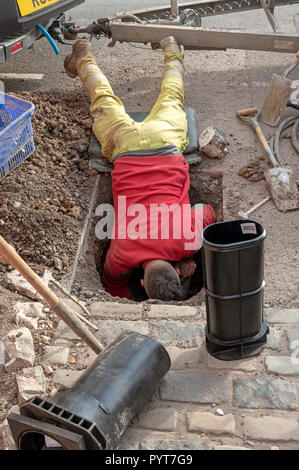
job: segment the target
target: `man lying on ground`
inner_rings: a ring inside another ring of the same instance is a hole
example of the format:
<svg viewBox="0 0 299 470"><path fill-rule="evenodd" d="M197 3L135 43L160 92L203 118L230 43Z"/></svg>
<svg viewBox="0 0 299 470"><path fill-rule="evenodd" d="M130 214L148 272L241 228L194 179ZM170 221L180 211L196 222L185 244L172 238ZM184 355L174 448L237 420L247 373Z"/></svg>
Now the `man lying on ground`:
<svg viewBox="0 0 299 470"><path fill-rule="evenodd" d="M91 51L91 43L87 40L79 40L74 44L72 54L65 59L65 72L72 78L79 76L91 98L90 112L93 119L93 132L101 144L103 156L113 162L114 168L111 174L115 215L122 213L121 220L115 217L114 232L104 265L103 286L114 296L131 298L127 284L132 270L141 266L144 270L144 278L141 282L149 298L164 300L180 300L184 297L182 283L193 275L196 266L191 256L200 249L200 233L206 226L215 222L216 216L212 206L199 204L191 208L189 198L189 167L182 154L188 144L188 131L186 115L183 110L184 96L184 66L183 51L172 36L161 40L160 46L164 52L164 71L160 95L149 115L143 122L136 122L126 113L123 103L115 96L107 79L98 67ZM136 222L134 218L138 212L139 236L136 236Z"/></svg>

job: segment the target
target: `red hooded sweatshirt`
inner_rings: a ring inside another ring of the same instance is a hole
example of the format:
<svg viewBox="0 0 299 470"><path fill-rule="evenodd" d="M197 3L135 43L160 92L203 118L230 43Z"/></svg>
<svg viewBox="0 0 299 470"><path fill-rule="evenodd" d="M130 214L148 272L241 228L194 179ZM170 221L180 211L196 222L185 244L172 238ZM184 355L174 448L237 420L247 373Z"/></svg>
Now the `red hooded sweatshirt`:
<svg viewBox="0 0 299 470"><path fill-rule="evenodd" d="M183 258L192 256L201 246L200 239L200 233L206 226L216 221L216 215L211 206L206 205L199 209L191 210L189 195L189 166L182 155L123 156L114 160L114 168L112 172L112 185L115 215L114 226L114 238L112 237L109 249L106 256L102 281L104 288L114 296L131 298L127 285L132 268L144 267L153 260L166 260L175 263ZM170 217L166 216L169 208Z"/></svg>

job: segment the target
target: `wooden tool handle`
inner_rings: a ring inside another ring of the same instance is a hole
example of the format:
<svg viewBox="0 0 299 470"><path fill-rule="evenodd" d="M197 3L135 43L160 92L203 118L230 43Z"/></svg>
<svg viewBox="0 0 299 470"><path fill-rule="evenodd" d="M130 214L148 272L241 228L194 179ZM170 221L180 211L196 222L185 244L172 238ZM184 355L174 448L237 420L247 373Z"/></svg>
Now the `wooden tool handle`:
<svg viewBox="0 0 299 470"><path fill-rule="evenodd" d="M256 114L257 113L257 109L254 107L250 107L252 108L248 108L238 111L237 114L241 116L248 116L252 114Z"/></svg>
<svg viewBox="0 0 299 470"><path fill-rule="evenodd" d="M93 335L89 331L84 324L69 307L64 304L29 266L25 262L17 253L11 245L5 241L5 240L0 234L0 257L2 257L18 271L41 296L42 296L49 306L72 330L98 354L103 348L103 347Z"/></svg>

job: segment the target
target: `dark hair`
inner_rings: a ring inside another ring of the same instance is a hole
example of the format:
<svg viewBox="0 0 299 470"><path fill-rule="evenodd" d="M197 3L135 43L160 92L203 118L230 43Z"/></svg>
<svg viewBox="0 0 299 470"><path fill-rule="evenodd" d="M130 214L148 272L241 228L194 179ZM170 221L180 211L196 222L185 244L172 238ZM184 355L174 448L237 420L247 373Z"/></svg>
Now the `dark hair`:
<svg viewBox="0 0 299 470"><path fill-rule="evenodd" d="M179 276L171 264L167 263L163 263L158 266L153 267L147 272L145 274L144 280L145 284L145 288L149 298L162 300L166 301L177 300L183 300L183 292Z"/></svg>

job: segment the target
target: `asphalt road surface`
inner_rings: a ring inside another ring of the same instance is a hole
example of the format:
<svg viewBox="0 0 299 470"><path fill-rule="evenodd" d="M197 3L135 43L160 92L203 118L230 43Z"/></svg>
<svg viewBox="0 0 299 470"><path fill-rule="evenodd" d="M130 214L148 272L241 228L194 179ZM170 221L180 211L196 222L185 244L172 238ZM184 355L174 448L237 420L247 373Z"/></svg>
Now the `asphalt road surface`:
<svg viewBox="0 0 299 470"><path fill-rule="evenodd" d="M41 73L45 74L45 80L39 83L35 83L8 81L5 83L7 91L31 89L65 91L70 85L65 83L65 76L63 72L63 59L69 52L71 48L68 46L59 46L61 51L60 57L55 55L50 45L46 39L43 39L34 45L34 50L25 51L4 64L0 65L0 72ZM80 5L67 13L81 25L87 24L99 17L104 16L110 16L118 12L123 11L167 5L167 0L153 0L149 1L139 0L130 1L126 0L108 0L110 1L86 0L84 4ZM202 21L202 26L243 29L246 30L272 31L264 12L258 9L257 11L238 13L207 18ZM293 5L294 6L280 7L276 8L276 14L282 27L286 31L290 31L295 32L295 17L299 12L299 5ZM107 41L103 40L98 43L95 40L96 55L98 50L106 47ZM255 55L260 53L250 52L253 63ZM269 64L271 67L271 54L269 54ZM118 47L127 48L126 44Z"/></svg>

